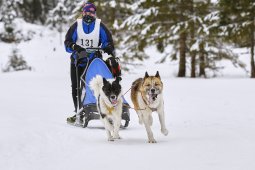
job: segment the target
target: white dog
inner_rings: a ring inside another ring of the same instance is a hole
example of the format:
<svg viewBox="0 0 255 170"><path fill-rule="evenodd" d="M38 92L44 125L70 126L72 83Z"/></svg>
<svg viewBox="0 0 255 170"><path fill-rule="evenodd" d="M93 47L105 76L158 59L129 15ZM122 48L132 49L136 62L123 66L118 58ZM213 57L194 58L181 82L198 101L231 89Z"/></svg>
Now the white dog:
<svg viewBox="0 0 255 170"><path fill-rule="evenodd" d="M115 80L111 82L99 75L98 75L91 80L89 85L95 96L97 100L97 107L99 114L100 112L100 117L104 124L105 128L107 132L108 140L110 141L114 141L114 139L120 139L119 132L119 130L121 123L122 108L123 102L120 82L122 78L118 77Z"/></svg>

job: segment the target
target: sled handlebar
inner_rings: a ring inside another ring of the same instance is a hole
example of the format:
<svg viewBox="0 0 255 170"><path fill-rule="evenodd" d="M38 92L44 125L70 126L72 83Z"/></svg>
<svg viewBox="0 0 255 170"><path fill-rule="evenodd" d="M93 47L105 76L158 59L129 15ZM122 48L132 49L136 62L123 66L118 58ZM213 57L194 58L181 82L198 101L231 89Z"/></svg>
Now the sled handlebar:
<svg viewBox="0 0 255 170"><path fill-rule="evenodd" d="M81 53L77 53L78 57L78 60L82 59L87 57L87 53L100 52L100 53L104 51L103 50L102 48L85 48L85 50L80 52Z"/></svg>
<svg viewBox="0 0 255 170"><path fill-rule="evenodd" d="M97 52L103 52L103 49L101 48L86 48L86 50L85 48L86 52L90 53L95 52L99 51Z"/></svg>

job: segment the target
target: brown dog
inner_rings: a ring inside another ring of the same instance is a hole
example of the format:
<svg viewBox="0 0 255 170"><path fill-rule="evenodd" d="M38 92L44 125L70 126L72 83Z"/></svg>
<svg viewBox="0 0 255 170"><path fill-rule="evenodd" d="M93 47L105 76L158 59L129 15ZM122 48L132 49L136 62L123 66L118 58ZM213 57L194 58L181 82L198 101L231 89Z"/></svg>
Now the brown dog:
<svg viewBox="0 0 255 170"><path fill-rule="evenodd" d="M162 93L163 89L163 84L160 77L158 70L155 76L149 76L147 72L145 74L144 78L140 78L136 80L132 83L131 92L131 98L135 109L138 115L139 119L139 123L142 124L144 123L147 132L148 138L148 142L151 143L156 143L156 140L154 139L152 131L150 126L151 126L153 121L152 114L153 111L156 111L158 114L161 126L161 131L164 135L168 135L168 131L165 126L164 105Z"/></svg>

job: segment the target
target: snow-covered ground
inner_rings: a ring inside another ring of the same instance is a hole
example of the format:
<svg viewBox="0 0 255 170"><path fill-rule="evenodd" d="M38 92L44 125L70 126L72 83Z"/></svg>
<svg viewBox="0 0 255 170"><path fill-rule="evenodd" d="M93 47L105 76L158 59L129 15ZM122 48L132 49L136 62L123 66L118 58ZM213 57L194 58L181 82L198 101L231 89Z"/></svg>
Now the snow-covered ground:
<svg viewBox="0 0 255 170"><path fill-rule="evenodd" d="M5 73L0 73L0 169L5 170L17 169L22 170L64 170L77 169L100 170L104 169L119 170L134 170L139 169L153 170L157 169L164 170L253 170L255 166L254 158L255 154L255 109L254 105L255 81L247 77L246 73L230 66L222 73L228 75L219 78L205 79L175 78L177 65L167 63L154 65L155 57L145 62L144 66L132 70L132 74L125 73L122 83L124 91L128 90L135 79L144 75L145 70L152 74L159 70L163 80L166 118L166 124L170 134L166 137L161 134L157 116L154 114L153 132L158 143L154 144L148 144L145 128L139 124L135 111L131 109L131 121L129 127L119 132L123 139L113 142L107 142L106 134L100 121L91 121L86 129L71 126L65 123L66 117L72 115L73 106L72 102L69 72L69 56L59 42L59 35L41 30L44 37L37 36L31 41L17 45L30 66L34 67L32 71L28 71ZM8 55L11 46L0 42L1 52L0 64L3 68L5 58L1 55ZM125 98L130 102L130 91ZM52 51L55 46L56 51Z"/></svg>

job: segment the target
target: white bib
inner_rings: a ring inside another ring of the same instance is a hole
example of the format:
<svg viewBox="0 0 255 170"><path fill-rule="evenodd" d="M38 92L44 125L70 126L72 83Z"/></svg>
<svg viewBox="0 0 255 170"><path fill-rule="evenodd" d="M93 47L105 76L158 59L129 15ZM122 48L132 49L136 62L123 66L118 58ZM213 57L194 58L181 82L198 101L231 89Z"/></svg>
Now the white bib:
<svg viewBox="0 0 255 170"><path fill-rule="evenodd" d="M84 48L94 48L98 47L99 43L100 25L101 19L96 19L95 22L94 30L91 33L87 34L84 32L83 27L83 23L82 19L77 19L77 39L76 44L79 45Z"/></svg>

